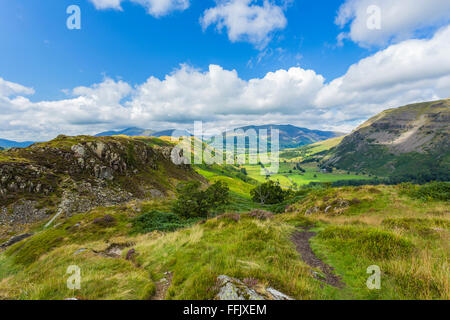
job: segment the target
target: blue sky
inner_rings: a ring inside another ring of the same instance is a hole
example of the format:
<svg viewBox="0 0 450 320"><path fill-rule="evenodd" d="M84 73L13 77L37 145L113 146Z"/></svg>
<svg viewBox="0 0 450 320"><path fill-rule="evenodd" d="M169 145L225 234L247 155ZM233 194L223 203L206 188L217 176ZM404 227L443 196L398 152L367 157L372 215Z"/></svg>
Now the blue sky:
<svg viewBox="0 0 450 320"><path fill-rule="evenodd" d="M43 0L0 1L0 115L4 114L0 137L21 140L33 138L44 139L51 138L59 132L71 134L92 133L104 129L117 129L132 125L163 129L176 126L189 127L193 120L203 120L216 127L275 121L323 129L349 130L374 113L395 105L419 100L446 97L449 71L445 60L434 73L423 78L402 69L381 79L376 72L381 56L388 60L383 65L393 64L391 50L403 54L412 48L426 48L436 46L444 52L450 13L448 1L432 0L425 9L407 0L399 0L397 7L384 0L332 0L326 1L292 0ZM377 3L383 14L383 29L365 31L366 8L371 3ZM68 30L66 7L74 4L81 8L81 30ZM357 76L364 76L365 81L376 78L375 89L369 100L364 95L366 91ZM436 57L431 54L415 58L429 70L428 62L438 64ZM414 84L394 91L387 85L392 79ZM244 15L246 11L261 15L261 23L257 24ZM154 13L157 2L167 4L165 11ZM428 8L434 2L442 7L438 10ZM404 12L404 16L393 16L391 12ZM209 9L210 21L205 23ZM411 43L412 38L418 40L417 44ZM54 110L59 103L61 111ZM426 77L427 83L419 85ZM236 22L236 16L244 20Z"/></svg>
<svg viewBox="0 0 450 320"><path fill-rule="evenodd" d="M344 47L335 47L339 27L334 24L334 18L342 1L329 0L325 6L319 1L295 1L286 12L289 25L281 32L277 32L267 47L260 51L247 42L230 42L225 34L216 33L213 28L203 31L198 18L215 2L210 0L192 1L190 8L182 12L174 12L165 17L155 18L148 14L143 7L133 3L123 3L123 11L107 10L99 12L89 0L32 1L28 0L0 1L0 29L10 31L0 33L0 68L2 77L35 88L36 92L32 99L36 100L62 97L60 90L100 82L104 76L119 77L131 83L141 83L151 75L163 77L184 62L198 68L207 69L210 64L218 64L227 69L236 69L242 79L264 76L267 72L298 65L314 69L329 80L342 75L351 64L368 55L368 51L351 43ZM75 3L81 7L82 30L68 30L66 26L66 7ZM258 63L258 56L267 51L267 56Z"/></svg>

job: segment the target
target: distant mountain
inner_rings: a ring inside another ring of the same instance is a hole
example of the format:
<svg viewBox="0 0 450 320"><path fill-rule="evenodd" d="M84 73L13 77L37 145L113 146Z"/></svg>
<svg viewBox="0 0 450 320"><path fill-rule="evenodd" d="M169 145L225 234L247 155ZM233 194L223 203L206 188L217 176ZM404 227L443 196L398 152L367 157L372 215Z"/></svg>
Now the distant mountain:
<svg viewBox="0 0 450 320"><path fill-rule="evenodd" d="M186 137L193 136L189 131L185 130L181 130L177 131L177 129L169 129L171 130L167 130L156 132L151 134L152 137L170 137L172 136L176 138L182 137Z"/></svg>
<svg viewBox="0 0 450 320"><path fill-rule="evenodd" d="M134 127L132 128L128 128L123 130L117 131L108 131L100 133L94 136L100 137L105 136L115 136L119 135L132 136L151 136L151 135L154 131L146 129L136 128L138 127Z"/></svg>
<svg viewBox="0 0 450 320"><path fill-rule="evenodd" d="M236 130L242 130L245 132L248 130L254 129L258 134L260 129L261 130L267 129L269 136L272 129L279 129L280 149L295 148L300 146L312 144L321 141L336 137L344 135L341 133L329 131L313 130L305 128L298 127L291 125L280 125L268 124L270 125L252 126L247 126L234 129L233 132L236 132Z"/></svg>
<svg viewBox="0 0 450 320"><path fill-rule="evenodd" d="M23 142L19 142L2 139L0 139L0 147L7 148L12 148L14 147L23 148L27 147L31 145L36 142L27 141Z"/></svg>
<svg viewBox="0 0 450 320"><path fill-rule="evenodd" d="M345 138L338 146L332 149L322 165L335 167L341 169L370 173L382 176L415 177L425 180L450 178L450 99L414 104L387 110L370 119Z"/></svg>
<svg viewBox="0 0 450 320"><path fill-rule="evenodd" d="M108 131L100 133L96 135L97 137L108 136L116 136L120 135L131 136L136 136L155 137L172 136L177 129L172 129L160 131L156 132L152 130L133 127L135 128L129 128L119 131ZM175 137L188 136L192 136L192 134L186 130L181 130L175 134Z"/></svg>

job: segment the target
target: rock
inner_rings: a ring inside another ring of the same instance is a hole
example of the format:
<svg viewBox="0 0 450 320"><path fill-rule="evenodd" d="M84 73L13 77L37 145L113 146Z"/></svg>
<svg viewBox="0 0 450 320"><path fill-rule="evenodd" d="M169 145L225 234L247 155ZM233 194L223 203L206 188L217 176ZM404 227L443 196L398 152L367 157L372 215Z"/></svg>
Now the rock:
<svg viewBox="0 0 450 320"><path fill-rule="evenodd" d="M293 299L286 295L270 287L269 287L265 290L270 294L271 294L273 298L272 300L293 300Z"/></svg>
<svg viewBox="0 0 450 320"><path fill-rule="evenodd" d="M27 238L32 236L34 234L30 233L26 233L22 234L19 234L21 235L14 236L7 241L1 245L0 244L0 249L4 249L10 246Z"/></svg>
<svg viewBox="0 0 450 320"><path fill-rule="evenodd" d="M329 213L327 212L332 209L332 206L327 206L325 210L325 213Z"/></svg>
<svg viewBox="0 0 450 320"><path fill-rule="evenodd" d="M165 194L160 191L156 189L151 189L150 192L152 198L163 198Z"/></svg>
<svg viewBox="0 0 450 320"><path fill-rule="evenodd" d="M83 252L87 251L87 249L83 248L78 250L72 255L77 255Z"/></svg>
<svg viewBox="0 0 450 320"><path fill-rule="evenodd" d="M109 215L102 216L104 217L94 219L93 223L99 225L103 227L110 227L115 225L115 218Z"/></svg>
<svg viewBox="0 0 450 320"><path fill-rule="evenodd" d="M135 249L131 249L127 252L126 256L126 260L131 260L133 259L136 252Z"/></svg>
<svg viewBox="0 0 450 320"><path fill-rule="evenodd" d="M317 207L314 207L307 209L305 213L307 215L309 215L319 212L320 209Z"/></svg>
<svg viewBox="0 0 450 320"><path fill-rule="evenodd" d="M275 289L270 287L264 288L260 286L254 285L255 289L251 288L238 279L229 277L225 275L222 275L217 278L217 284L219 287L219 292L216 296L216 300L294 300L286 295Z"/></svg>
<svg viewBox="0 0 450 320"><path fill-rule="evenodd" d="M108 248L100 252L93 250L95 254L96 253L106 257L116 258L120 258L122 255L122 251L123 249L131 246L135 244L133 243L112 243ZM127 255L128 257L128 252Z"/></svg>
<svg viewBox="0 0 450 320"><path fill-rule="evenodd" d="M33 223L48 218L48 214L47 209L37 209L38 205L36 201L24 200L22 199L12 204L8 207L0 208L0 224L4 224L10 226L18 226L23 225L29 223Z"/></svg>
<svg viewBox="0 0 450 320"><path fill-rule="evenodd" d="M86 154L86 150L82 145L78 144L71 147L71 149L74 153L76 158L83 158Z"/></svg>
<svg viewBox="0 0 450 320"><path fill-rule="evenodd" d="M220 288L219 292L216 297L217 300L265 300L261 295L257 294L255 290L249 288L243 284L240 280L223 275L222 275L217 278L218 284Z"/></svg>
<svg viewBox="0 0 450 320"><path fill-rule="evenodd" d="M259 219L260 220L265 220L273 218L273 213L266 211L258 209L256 209L247 214L249 215L248 216Z"/></svg>

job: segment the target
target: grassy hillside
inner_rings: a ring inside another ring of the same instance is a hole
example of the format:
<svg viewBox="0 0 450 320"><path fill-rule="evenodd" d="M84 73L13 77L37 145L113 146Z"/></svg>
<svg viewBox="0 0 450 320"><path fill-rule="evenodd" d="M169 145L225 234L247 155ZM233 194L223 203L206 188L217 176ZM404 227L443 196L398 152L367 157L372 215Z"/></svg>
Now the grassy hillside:
<svg viewBox="0 0 450 320"><path fill-rule="evenodd" d="M410 178L415 178L421 181L427 181L437 179L448 180L450 169L450 99L437 101L415 104L385 111L369 120L343 139L343 141L330 152L323 164L325 166L331 166L341 169L361 172L365 171L377 175Z"/></svg>
<svg viewBox="0 0 450 320"><path fill-rule="evenodd" d="M187 165L176 166L170 157L173 144L156 138L118 136L114 137L102 137L80 136L76 137L60 136L49 142L37 143L27 148L0 151L0 238L7 237L8 233L24 230L27 224L43 221L49 221L58 215L69 216L100 206L114 205L127 202L133 199L147 199L171 196L179 182L189 180L207 181Z"/></svg>
<svg viewBox="0 0 450 320"><path fill-rule="evenodd" d="M261 130L267 130L268 140L270 141L271 130L275 129L279 131L279 146L280 150L291 148L295 148L300 146L307 145L332 138L340 136L340 133L328 131L312 130L306 128L302 128L290 125L280 125L268 124L270 125L251 126L247 126L234 129L232 131L223 133L223 135L239 137L241 135L238 130L246 133L250 130L254 130L258 136Z"/></svg>
<svg viewBox="0 0 450 320"><path fill-rule="evenodd" d="M11 247L0 255L0 297L14 299L63 299L75 296L82 299L149 299L160 293L160 280L171 274L170 286L162 296L167 299L213 299L216 293L215 280L218 275L224 274L242 279L252 279L262 285L269 285L297 299L449 299L448 239L450 228L448 201L439 201L417 196L421 194L434 194L410 185L397 186L355 187L311 190L299 201L289 207L286 213L262 220L246 214L227 214L175 232L139 234L133 233L133 220L151 210L169 211L170 204L166 201L154 201L107 208L101 208L60 221L54 228L43 230L37 225L34 236ZM334 274L340 276L344 287L335 287L324 283L319 269L311 268L297 251L292 240L293 232L303 232L308 227L317 234L310 240L314 253L324 262L335 268ZM66 286L68 265L78 265L82 271L82 290L69 290ZM371 291L366 286L366 268L377 264L382 270L381 289ZM133 259L126 260L127 251L132 248L137 252ZM117 254L111 254L111 248L121 248ZM114 219L104 219L107 214Z"/></svg>

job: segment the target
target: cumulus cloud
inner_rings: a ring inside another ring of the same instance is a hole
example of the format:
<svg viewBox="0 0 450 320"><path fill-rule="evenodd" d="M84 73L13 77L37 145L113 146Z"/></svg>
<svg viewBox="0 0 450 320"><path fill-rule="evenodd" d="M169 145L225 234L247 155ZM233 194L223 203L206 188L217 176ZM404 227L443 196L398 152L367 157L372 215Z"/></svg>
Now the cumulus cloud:
<svg viewBox="0 0 450 320"><path fill-rule="evenodd" d="M290 1L286 0L279 4L268 0L264 0L260 5L258 1L252 0L216 0L216 6L206 10L200 20L204 30L210 26L215 24L218 31L225 29L231 42L242 41L247 41L259 48L265 48L276 30L284 29L288 23L284 13L284 10Z"/></svg>
<svg viewBox="0 0 450 320"><path fill-rule="evenodd" d="M346 0L339 10L336 19L336 24L343 28L349 24L349 31L339 35L339 41L346 37L363 46L378 46L407 39L428 28L438 28L447 24L450 20L450 1L446 0L428 0L424 1L404 0ZM368 28L367 21L374 12L367 9L375 4L381 10L381 29Z"/></svg>
<svg viewBox="0 0 450 320"><path fill-rule="evenodd" d="M12 95L16 95L20 94L27 95L34 94L34 89L30 88L11 82L7 81L0 77L0 97L8 97Z"/></svg>
<svg viewBox="0 0 450 320"><path fill-rule="evenodd" d="M217 115L233 115L252 114L257 115L271 112L296 113L297 105L311 106L315 96L323 84L324 78L313 71L294 68L269 73L263 78L246 81L240 79L236 71L228 71L217 65L211 65L206 73L184 66L162 80L152 77L145 83L137 88L136 94L129 104L136 119L161 120L167 120L178 122L200 120L214 120Z"/></svg>
<svg viewBox="0 0 450 320"><path fill-rule="evenodd" d="M90 0L98 10L113 9L118 10L122 10L121 3L125 0Z"/></svg>
<svg viewBox="0 0 450 320"><path fill-rule="evenodd" d="M130 1L138 4L146 8L147 12L151 15L155 17L160 17L168 14L173 11L182 11L188 8L190 4L190 0L128 0ZM98 10L111 9L122 10L121 4L127 0L90 0Z"/></svg>
<svg viewBox="0 0 450 320"><path fill-rule="evenodd" d="M314 71L297 67L267 73L264 77L247 80L242 79L235 70L227 70L217 65L211 65L207 71L200 71L184 64L162 79L151 76L144 83L134 86L123 81L106 78L103 82L87 87L79 87L72 90L69 97L65 100L32 102L27 97L35 90L0 78L0 137L24 140L43 140L52 138L61 133L72 135L79 134L91 134L108 129L114 129L135 126L158 129L173 127L190 128L195 120L204 120L206 130L228 129L239 125L269 123L292 124L318 129L349 131L371 116L385 109L414 102L448 98L450 89L450 25L435 33L432 39L409 40L393 45L366 58L351 66L343 76L326 83L324 77Z"/></svg>
<svg viewBox="0 0 450 320"><path fill-rule="evenodd" d="M351 66L345 75L332 81L321 90L316 99L316 104L325 107L345 106L347 111L356 112L364 116L380 111L387 106L397 106L414 101L435 99L448 96L450 91L450 50L450 25L438 31L430 40L409 40L393 45L366 58Z"/></svg>

